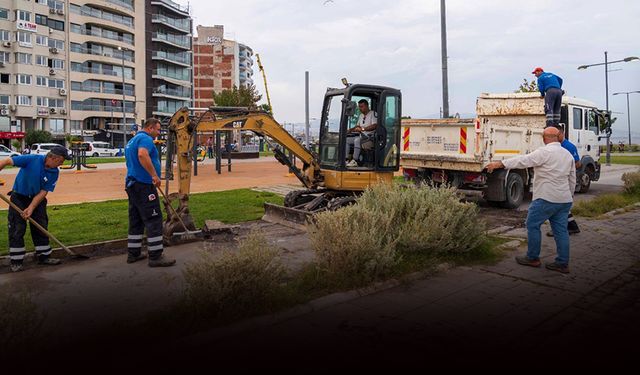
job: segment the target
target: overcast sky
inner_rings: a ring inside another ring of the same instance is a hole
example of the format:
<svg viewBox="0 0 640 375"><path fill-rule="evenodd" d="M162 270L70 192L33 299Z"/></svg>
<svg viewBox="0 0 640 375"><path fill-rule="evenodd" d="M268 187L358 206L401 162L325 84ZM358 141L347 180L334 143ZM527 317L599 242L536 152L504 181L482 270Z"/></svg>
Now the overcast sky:
<svg viewBox="0 0 640 375"><path fill-rule="evenodd" d="M403 96L403 114L416 117L438 115L441 105L440 14L438 0L367 0L309 0L301 1L279 0L249 0L233 1L191 0L195 25L224 24L227 37L249 45L260 55L266 71L275 117L281 122L304 122L304 71L309 69L311 117L319 117L325 87L340 87L340 77L346 77L352 82L386 85L401 89ZM591 100L605 108L604 67L596 67L578 71L576 66L604 61L604 50L609 51L609 60L616 60L629 56L640 56L640 1L607 0L555 1L547 0L525 1L490 0L476 1L449 0L447 5L450 105L450 113L473 114L476 98L480 92L509 92L515 90L523 78L531 79L532 68L539 66L562 77L566 94ZM610 92L640 90L640 61L611 65L610 79ZM610 96L610 108L621 113L613 131L627 132L625 96ZM640 94L631 97L632 128L640 132ZM255 66L254 80L258 89L263 92L262 78Z"/></svg>

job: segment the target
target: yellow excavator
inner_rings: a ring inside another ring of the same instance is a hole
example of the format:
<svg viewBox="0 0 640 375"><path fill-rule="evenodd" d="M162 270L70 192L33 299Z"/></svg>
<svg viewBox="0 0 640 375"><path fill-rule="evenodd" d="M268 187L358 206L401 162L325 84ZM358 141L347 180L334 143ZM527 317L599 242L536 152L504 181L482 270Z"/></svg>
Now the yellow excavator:
<svg viewBox="0 0 640 375"><path fill-rule="evenodd" d="M401 94L399 90L387 87L362 84L349 84L343 80L345 88L328 88L325 94L321 117L318 149L317 153L300 143L289 133L267 112L247 108L229 107L212 107L197 116L192 115L188 108L179 109L171 118L168 127L168 150L173 149L177 159L177 172L179 180L179 192L170 195L170 199L179 201L176 213L191 230L196 229L188 207L195 137L197 133L204 132L241 130L251 131L266 140L272 147L276 159L291 170L303 185L304 189L293 191L286 195L283 207L265 203L265 220L279 222L283 221L303 224L310 214L325 210L331 210L352 203L359 194L372 184L382 181L391 182L394 174L399 167L401 113ZM377 117L377 126L375 131L364 136L348 131L356 126L360 115L358 104L364 100ZM347 139L351 136L361 136L361 154L356 166L347 166L347 160L352 148L347 149ZM169 214L165 223L165 236L184 230L178 219ZM296 163L287 155L287 151L300 161ZM173 156L168 155L167 162L172 164ZM169 163L166 170L173 171Z"/></svg>

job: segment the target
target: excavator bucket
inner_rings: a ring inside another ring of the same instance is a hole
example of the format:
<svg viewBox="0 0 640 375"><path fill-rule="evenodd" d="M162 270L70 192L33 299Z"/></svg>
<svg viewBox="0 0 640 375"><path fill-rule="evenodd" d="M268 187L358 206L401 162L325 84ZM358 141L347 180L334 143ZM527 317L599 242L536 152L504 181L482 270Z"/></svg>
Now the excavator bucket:
<svg viewBox="0 0 640 375"><path fill-rule="evenodd" d="M263 221L279 224L293 228L306 230L306 225L309 221L313 213L311 212L294 208L277 205L269 203L264 203L265 214L262 218Z"/></svg>

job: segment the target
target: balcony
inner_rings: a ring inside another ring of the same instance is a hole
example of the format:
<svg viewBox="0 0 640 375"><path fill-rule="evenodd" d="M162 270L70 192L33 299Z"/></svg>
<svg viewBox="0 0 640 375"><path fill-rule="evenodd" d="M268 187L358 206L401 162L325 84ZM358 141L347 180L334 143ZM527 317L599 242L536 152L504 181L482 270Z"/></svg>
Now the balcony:
<svg viewBox="0 0 640 375"><path fill-rule="evenodd" d="M154 5L161 6L172 11L182 14L186 16L189 16L189 8L190 7L181 5L173 1L169 0L152 0L150 5Z"/></svg>
<svg viewBox="0 0 640 375"><path fill-rule="evenodd" d="M84 104L72 103L72 110L81 111L85 111L108 112L112 112L116 113L118 112L122 113L122 106L104 105ZM125 104L125 113L134 113L134 107Z"/></svg>
<svg viewBox="0 0 640 375"><path fill-rule="evenodd" d="M166 43L176 47L185 49L190 50L191 48L191 37L182 35L177 35L160 33L154 32L152 35L152 41L157 41Z"/></svg>
<svg viewBox="0 0 640 375"><path fill-rule="evenodd" d="M133 18L125 16L118 15L113 13L102 11L102 10L86 6L82 6L78 11L78 8L72 6L70 9L74 13L84 16L92 17L116 23L132 28L134 28L134 23Z"/></svg>
<svg viewBox="0 0 640 375"><path fill-rule="evenodd" d="M94 28L88 29L85 27L81 27L80 29L76 29L72 28L72 31L77 34L95 36L99 38L103 38L122 42L133 46L134 42L133 39L133 35L130 34L125 36L121 36L116 33L111 31L98 28Z"/></svg>
<svg viewBox="0 0 640 375"><path fill-rule="evenodd" d="M73 67L70 69L74 72L78 72L85 73L105 75L118 77L122 77L122 75L119 71L109 70L104 70L100 68L78 67ZM135 79L135 75L132 73L124 73L125 79Z"/></svg>
<svg viewBox="0 0 640 375"><path fill-rule="evenodd" d="M164 69L156 69L152 71L153 78L157 78L161 79L163 78L167 78L179 81L183 81L182 84L186 83L191 84L191 76L190 71L186 70L182 71L168 71Z"/></svg>
<svg viewBox="0 0 640 375"><path fill-rule="evenodd" d="M107 2L112 4L126 8L133 11L134 9L134 0L129 1L125 0L107 0Z"/></svg>
<svg viewBox="0 0 640 375"><path fill-rule="evenodd" d="M164 60L173 63L181 65L187 67L191 66L191 53L184 53L178 54L174 53L170 53L163 51L153 51L152 59L157 60Z"/></svg>
<svg viewBox="0 0 640 375"><path fill-rule="evenodd" d="M183 89L177 89L167 88L163 86L159 86L153 90L153 96L159 96L172 97L181 100L189 99L190 101L191 95L191 90Z"/></svg>
<svg viewBox="0 0 640 375"><path fill-rule="evenodd" d="M97 56L101 56L118 59L122 59L124 54L124 60L130 62L134 62L132 51L120 51L113 49L102 50L103 48L94 47L90 48L79 46L77 44L71 43L70 48L71 52L93 55Z"/></svg>
<svg viewBox="0 0 640 375"><path fill-rule="evenodd" d="M176 19L160 14L152 14L152 22L157 23L161 23L180 31L187 33L191 33L191 23L189 19Z"/></svg>

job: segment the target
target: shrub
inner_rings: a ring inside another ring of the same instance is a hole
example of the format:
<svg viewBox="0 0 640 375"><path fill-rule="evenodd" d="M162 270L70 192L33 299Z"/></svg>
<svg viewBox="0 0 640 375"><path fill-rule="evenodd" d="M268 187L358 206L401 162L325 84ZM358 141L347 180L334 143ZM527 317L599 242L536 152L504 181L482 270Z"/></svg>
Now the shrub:
<svg viewBox="0 0 640 375"><path fill-rule="evenodd" d="M6 353L10 350L16 354L23 350L33 350L39 339L40 335L40 331L44 318L31 299L29 294L25 292L14 294L8 292L0 289L0 350Z"/></svg>
<svg viewBox="0 0 640 375"><path fill-rule="evenodd" d="M638 152L640 148L637 144L634 144L630 146L630 151L633 152Z"/></svg>
<svg viewBox="0 0 640 375"><path fill-rule="evenodd" d="M226 249L219 254L202 253L200 261L188 265L184 272L185 282L185 291L183 305L190 314L223 319L245 316L268 309L274 300L273 296L277 291L285 273L285 269L279 258L279 251L268 243L262 234L253 231L249 236L240 242L237 250Z"/></svg>
<svg viewBox="0 0 640 375"><path fill-rule="evenodd" d="M47 143L52 141L52 136L50 132L42 130L28 130L25 135L25 144L30 145L37 143Z"/></svg>
<svg viewBox="0 0 640 375"><path fill-rule="evenodd" d="M622 174L622 179L624 183L624 192L631 194L640 194L640 172L630 172Z"/></svg>

